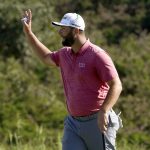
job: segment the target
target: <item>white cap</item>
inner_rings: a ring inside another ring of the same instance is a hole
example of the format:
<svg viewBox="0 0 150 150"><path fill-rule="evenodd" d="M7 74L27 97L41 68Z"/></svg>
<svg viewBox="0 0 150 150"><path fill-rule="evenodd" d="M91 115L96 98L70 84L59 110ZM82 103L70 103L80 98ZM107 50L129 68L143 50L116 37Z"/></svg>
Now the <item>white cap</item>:
<svg viewBox="0 0 150 150"><path fill-rule="evenodd" d="M79 14L73 13L68 13L64 15L60 22L52 22L53 25L60 26L67 26L77 28L81 30L84 30L85 28L85 24L83 19Z"/></svg>

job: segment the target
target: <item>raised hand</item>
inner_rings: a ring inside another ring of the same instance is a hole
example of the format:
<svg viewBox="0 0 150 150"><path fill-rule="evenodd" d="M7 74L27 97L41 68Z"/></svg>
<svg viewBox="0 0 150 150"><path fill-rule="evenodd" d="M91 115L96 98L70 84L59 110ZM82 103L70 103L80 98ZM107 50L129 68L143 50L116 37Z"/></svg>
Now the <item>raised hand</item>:
<svg viewBox="0 0 150 150"><path fill-rule="evenodd" d="M32 13L30 9L28 9L28 10L24 12L23 18L21 20L23 24L23 29L25 33L33 32L32 31L31 27L32 19Z"/></svg>

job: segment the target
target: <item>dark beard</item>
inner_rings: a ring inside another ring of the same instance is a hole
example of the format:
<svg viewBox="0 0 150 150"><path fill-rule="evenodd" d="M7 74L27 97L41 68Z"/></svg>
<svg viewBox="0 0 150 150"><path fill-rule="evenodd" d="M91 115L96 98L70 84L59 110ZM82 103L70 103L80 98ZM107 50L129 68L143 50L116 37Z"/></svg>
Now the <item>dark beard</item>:
<svg viewBox="0 0 150 150"><path fill-rule="evenodd" d="M64 41L62 41L62 45L64 46L68 46L71 47L73 45L74 41L74 39L68 39L66 37Z"/></svg>
<svg viewBox="0 0 150 150"><path fill-rule="evenodd" d="M62 45L65 46L69 46L70 47L74 44L75 40L74 36L73 35L71 31L64 40L63 42L62 40Z"/></svg>

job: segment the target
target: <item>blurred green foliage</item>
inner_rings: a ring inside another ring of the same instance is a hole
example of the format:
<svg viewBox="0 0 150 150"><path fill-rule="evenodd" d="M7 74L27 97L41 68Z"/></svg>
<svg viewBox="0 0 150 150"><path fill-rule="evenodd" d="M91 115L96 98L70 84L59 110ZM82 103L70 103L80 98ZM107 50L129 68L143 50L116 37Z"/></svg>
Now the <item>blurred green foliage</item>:
<svg viewBox="0 0 150 150"><path fill-rule="evenodd" d="M149 99L150 95L150 73L149 69L150 63L150 33L150 1L146 0L136 1L138 0L88 0L82 1L64 0L60 1L44 0L41 1L37 0L10 0L12 1L4 0L0 3L0 89L0 140L8 143L13 142L13 137L10 138L10 133L15 139L15 134L22 136L24 141L29 140L36 135L37 131L36 132L37 127L42 127L48 133L53 129L63 129L63 121L66 114L65 101L59 70L58 68L51 68L42 64L31 50L24 36L22 29L22 25L20 20L25 9L31 8L33 15L33 31L44 44L52 50L58 50L61 46L61 39L57 33L57 29L51 26L51 20L59 20L67 12L75 12L79 13L85 18L86 26L86 33L91 41L105 49L112 57L119 73L123 84L123 91L119 100L115 107L116 111L121 110L124 124L124 128L119 131L118 140L122 141L122 139L126 138L128 143L136 143L140 145L144 145L150 148L150 139L149 135L150 131L150 111L149 113L150 103Z"/></svg>

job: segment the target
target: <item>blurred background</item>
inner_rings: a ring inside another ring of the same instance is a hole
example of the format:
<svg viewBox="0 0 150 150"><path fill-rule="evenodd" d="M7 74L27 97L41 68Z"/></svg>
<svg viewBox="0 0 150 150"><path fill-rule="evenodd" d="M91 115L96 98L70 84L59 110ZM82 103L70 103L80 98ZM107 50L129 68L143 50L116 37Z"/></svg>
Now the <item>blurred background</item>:
<svg viewBox="0 0 150 150"><path fill-rule="evenodd" d="M51 68L42 64L32 51L26 40L23 32L21 20L24 10L31 9L33 16L32 27L33 31L36 35L46 46L52 50L57 50L61 47L61 39L58 34L57 28L51 27L51 20L59 21L64 14L68 12L75 12L80 14L85 19L86 25L86 34L92 42L98 45L109 53L113 60L119 73L123 86L123 91L120 98L114 108L117 112L122 111L121 116L123 120L124 127L118 131L117 146L119 150L149 150L150 148L150 96L150 8L150 0L105 0L50 0L0 0L0 142L0 150L33 150L61 150L61 138L63 130L63 122L67 113L64 102L64 93L59 70L58 68Z"/></svg>

